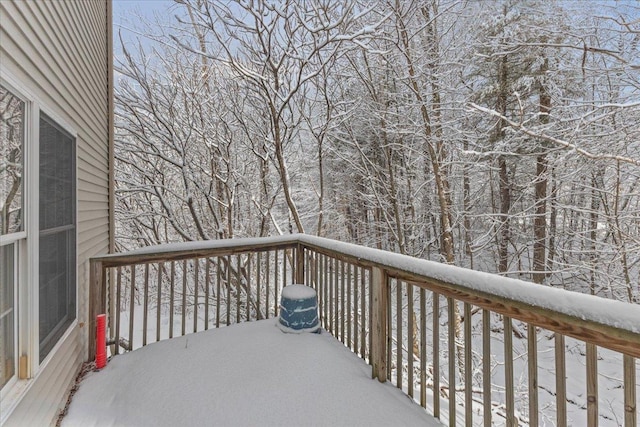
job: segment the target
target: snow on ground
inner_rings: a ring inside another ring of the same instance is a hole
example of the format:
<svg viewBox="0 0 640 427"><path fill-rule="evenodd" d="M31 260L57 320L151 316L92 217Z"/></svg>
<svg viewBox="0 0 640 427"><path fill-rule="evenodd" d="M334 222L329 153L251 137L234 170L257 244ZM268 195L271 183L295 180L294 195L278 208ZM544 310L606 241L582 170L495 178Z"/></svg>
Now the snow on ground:
<svg viewBox="0 0 640 427"><path fill-rule="evenodd" d="M371 368L329 334L283 334L275 325L275 318L265 321L245 323L185 336L152 344L138 350L113 358L104 370L87 375L81 385L61 426L168 426L223 425L227 426L316 425L348 426L363 425L407 425L442 426L399 390L390 385L371 380Z"/></svg>

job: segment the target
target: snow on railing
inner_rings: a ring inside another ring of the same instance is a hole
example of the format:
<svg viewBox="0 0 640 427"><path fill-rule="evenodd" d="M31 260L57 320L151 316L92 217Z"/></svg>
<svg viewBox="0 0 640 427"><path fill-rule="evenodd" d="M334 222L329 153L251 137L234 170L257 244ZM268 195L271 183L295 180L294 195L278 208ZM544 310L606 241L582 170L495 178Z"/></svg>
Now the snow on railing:
<svg viewBox="0 0 640 427"><path fill-rule="evenodd" d="M307 235L294 235L278 237L192 242L150 247L126 253L102 256L91 260L91 320L100 312L108 312L112 353L134 349L151 342L222 325L276 316L281 287L293 283L304 283L317 289L322 326L372 366L373 376L381 381L391 381L431 413L452 425L504 423L508 425L592 425L624 422L624 426L637 426L638 358L640 354L640 306L595 297ZM89 358L94 356L96 342L91 342Z"/></svg>

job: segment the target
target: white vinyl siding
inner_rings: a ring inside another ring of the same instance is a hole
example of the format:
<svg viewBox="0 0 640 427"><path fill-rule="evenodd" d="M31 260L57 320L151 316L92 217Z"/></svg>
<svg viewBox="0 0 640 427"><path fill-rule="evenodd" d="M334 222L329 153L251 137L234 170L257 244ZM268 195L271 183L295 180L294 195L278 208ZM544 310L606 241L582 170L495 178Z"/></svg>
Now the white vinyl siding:
<svg viewBox="0 0 640 427"><path fill-rule="evenodd" d="M0 5L0 69L3 78L17 80L20 89L24 89L44 113L75 131L77 150L76 174L77 178L77 321L54 349L52 353L36 371L26 393L7 421L7 425L48 425L60 407L73 378L87 354L88 330L88 260L91 256L106 253L109 247L109 73L110 55L108 39L110 32L109 5L106 0L13 1L1 0Z"/></svg>

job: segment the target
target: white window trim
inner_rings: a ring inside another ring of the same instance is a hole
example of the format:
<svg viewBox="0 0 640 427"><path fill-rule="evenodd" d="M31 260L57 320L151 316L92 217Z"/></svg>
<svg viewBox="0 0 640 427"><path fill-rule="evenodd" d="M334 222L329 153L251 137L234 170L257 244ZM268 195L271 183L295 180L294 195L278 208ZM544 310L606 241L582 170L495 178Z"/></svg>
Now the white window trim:
<svg viewBox="0 0 640 427"><path fill-rule="evenodd" d="M31 342L33 346L32 350L31 367L36 373L46 367L73 329L77 326L79 314L79 301L78 246L78 174L78 132L71 126L43 104L34 103L34 124L35 131L33 135L38 135L33 141L33 151L37 153L32 157L37 157L34 170L39 170L39 133L40 113L44 113L63 130L73 137L74 142L75 188L75 249L75 258L74 262L75 272L75 315L73 320L42 362L38 363L40 356L39 351L40 347L39 336L35 331L35 327L28 328L34 336ZM33 208L35 225L31 228L36 232L36 237L31 239L35 247L33 255L30 259L35 260L34 272L39 281L38 263L39 259L39 211ZM36 280L32 289L33 315L37 326L39 314L39 302L38 283ZM36 177L30 176L36 183L37 191L29 193L35 200L31 200L32 206L39 206L39 180L33 179Z"/></svg>
<svg viewBox="0 0 640 427"><path fill-rule="evenodd" d="M21 232L17 232L9 234L4 235L0 235L0 246L8 245L14 243L15 243L26 238L26 231L19 231Z"/></svg>
<svg viewBox="0 0 640 427"><path fill-rule="evenodd" d="M49 363L63 343L78 325L79 310L78 233L78 216L79 212L78 193L78 131L57 114L29 88L0 64L0 83L25 103L24 156L23 192L24 226L23 231L2 236L0 241L3 245L16 242L18 247L17 252L20 261L17 270L18 289L16 293L17 305L16 332L18 358L26 354L28 358L26 379L18 378L19 374L2 389L2 414L0 414L0 425L6 420L20 400L32 385L38 375ZM75 254L75 318L43 361L39 363L39 336L38 332L39 318L39 208L39 125L41 112L45 114L74 138L75 152L75 243L76 247Z"/></svg>
<svg viewBox="0 0 640 427"><path fill-rule="evenodd" d="M13 251L14 251L13 260L13 284L14 288L13 299L14 322L17 322L17 318L19 314L19 306L18 293L15 288L17 282L19 284L20 276L19 268L21 264L20 264L19 260L21 245L19 240L8 242L3 242L2 246L15 245ZM18 380L18 373L16 369L12 378L9 380L0 393L0 401L4 401L6 392L5 390L10 390ZM19 355L18 344L19 340L16 332L13 337L15 365L18 366ZM17 325L14 323L14 331Z"/></svg>
<svg viewBox="0 0 640 427"><path fill-rule="evenodd" d="M20 400L30 387L33 382L28 379L20 379L20 357L24 354L31 356L32 338L30 332L32 323L37 325L37 318L32 320L31 304L27 304L29 293L26 285L33 275L29 268L32 263L29 256L28 244L30 233L29 219L31 202L27 197L30 192L28 188L32 179L25 173L31 149L29 142L33 135L32 122L32 115L33 95L19 81L3 70L0 65L0 83L24 102L24 135L23 158L23 231L2 236L2 243L16 243L18 247L16 249L18 265L16 272L17 289L15 293L17 298L15 326L17 345L16 352L18 357L16 377L2 389L2 395L3 409L0 418L0 424L6 420ZM27 367L27 378L32 378L34 372L30 363ZM27 325L21 328L20 325Z"/></svg>

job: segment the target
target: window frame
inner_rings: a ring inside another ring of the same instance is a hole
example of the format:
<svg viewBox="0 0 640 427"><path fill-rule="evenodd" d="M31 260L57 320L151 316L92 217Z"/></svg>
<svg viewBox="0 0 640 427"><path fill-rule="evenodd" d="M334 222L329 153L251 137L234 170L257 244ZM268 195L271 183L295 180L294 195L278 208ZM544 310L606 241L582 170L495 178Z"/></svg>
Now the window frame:
<svg viewBox="0 0 640 427"><path fill-rule="evenodd" d="M79 276L78 267L79 209L78 132L52 108L23 83L0 64L0 84L25 103L24 114L23 181L23 226L22 231L0 236L0 245L16 244L15 254L17 266L14 292L16 316L14 325L18 363L15 377L0 390L0 396L3 401L3 416L10 413L22 394L28 389L28 384L46 367L57 352L60 346L78 325L79 311ZM74 318L65 329L45 357L40 363L39 310L39 249L40 229L39 225L40 127L40 116L42 112L61 129L73 138L73 148L74 214L75 253L72 262L75 274L75 309ZM20 358L24 355L28 356L24 372L20 372Z"/></svg>
<svg viewBox="0 0 640 427"><path fill-rule="evenodd" d="M39 336L39 352L42 351L43 343L47 351L47 355L43 359L43 363L49 355L55 352L56 345L63 339L66 332L78 319L78 231L78 211L77 206L78 202L77 153L77 135L67 131L55 118L48 114L44 110L40 109L40 113L37 119L40 125L43 119L51 126L62 132L63 136L71 138L71 158L72 168L70 182L72 186L72 195L71 224L66 224L38 230L39 245L43 237L58 235L61 232L69 231L73 228L73 246L71 246L67 240L67 256L64 261L68 264L69 272L73 274L74 282L73 286L74 298L74 304L73 314L66 308L66 316L73 315L73 319L60 323L60 318L58 324L52 329L46 337ZM38 193L38 219L40 228L40 217L41 209L39 197L41 193ZM38 134L38 150L40 150L42 142ZM38 179L42 171L39 162L38 171ZM73 250L73 256L69 257L69 250ZM38 282L38 293L42 284ZM71 285L67 284L66 290L68 291ZM41 308L38 305L38 314ZM41 341L44 337L47 341Z"/></svg>
<svg viewBox="0 0 640 427"><path fill-rule="evenodd" d="M24 102L23 114L22 169L22 227L21 231L0 235L0 246L7 246L14 245L13 253L14 275L13 279L14 315L14 343L15 369L13 377L0 390L0 397L3 401L10 400L13 391L20 380L20 355L24 354L25 346L29 345L29 334L21 328L21 324L29 324L25 313L28 309L25 297L26 284L28 280L27 266L28 262L27 251L27 244L29 232L28 217L30 201L27 199L29 192L27 188L30 180L27 171L27 164L30 153L29 139L32 134L30 127L31 109L33 102L17 81L13 80L0 69L0 84L14 96ZM28 369L29 375L33 369Z"/></svg>
<svg viewBox="0 0 640 427"><path fill-rule="evenodd" d="M19 253L20 243L18 241L1 244L0 247L8 247L13 245L13 253L12 257L13 269L13 291L12 295L13 299L13 332L13 347L14 371L11 378L7 382L5 385L0 388L0 399L4 399L4 391L11 389L18 379L19 360L18 341L18 325L17 327L19 313L18 312L18 287L17 285L19 281Z"/></svg>

